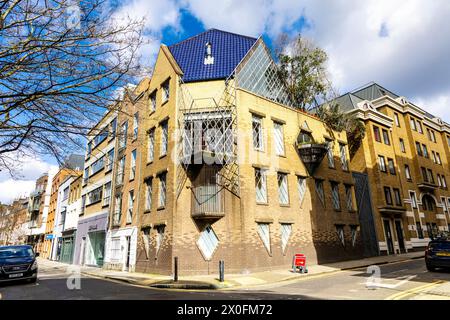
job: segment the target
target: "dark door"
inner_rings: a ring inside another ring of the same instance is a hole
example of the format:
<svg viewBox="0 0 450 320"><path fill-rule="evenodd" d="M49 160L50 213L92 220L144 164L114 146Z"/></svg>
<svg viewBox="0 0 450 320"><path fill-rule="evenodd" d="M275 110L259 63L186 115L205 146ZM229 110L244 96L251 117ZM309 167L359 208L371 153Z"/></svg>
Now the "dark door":
<svg viewBox="0 0 450 320"><path fill-rule="evenodd" d="M371 194L368 178L367 174L353 172L352 174L355 181L355 192L360 225L361 238L364 250L364 256L367 257L375 256L379 255L379 251L378 240L375 225Z"/></svg>
<svg viewBox="0 0 450 320"><path fill-rule="evenodd" d="M390 224L389 220L383 220L384 223L385 235L388 251L388 254L394 254L394 249L392 235Z"/></svg>
<svg viewBox="0 0 450 320"><path fill-rule="evenodd" d="M397 220L396 219L395 224L397 237L399 245L400 251L401 253L405 253L406 251L403 234L402 224L401 221Z"/></svg>
<svg viewBox="0 0 450 320"><path fill-rule="evenodd" d="M127 246L126 263L126 268L129 269L130 263L130 257L131 241L131 237L129 236L126 237Z"/></svg>

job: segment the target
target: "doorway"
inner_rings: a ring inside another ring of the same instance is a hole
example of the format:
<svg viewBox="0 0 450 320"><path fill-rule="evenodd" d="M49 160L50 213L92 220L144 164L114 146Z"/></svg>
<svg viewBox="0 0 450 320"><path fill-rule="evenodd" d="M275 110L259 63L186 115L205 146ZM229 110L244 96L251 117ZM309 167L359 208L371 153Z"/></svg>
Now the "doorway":
<svg viewBox="0 0 450 320"><path fill-rule="evenodd" d="M392 235L390 224L390 221L386 219L383 219L385 235L387 247L387 253L390 255L395 253L394 250L393 240Z"/></svg>
<svg viewBox="0 0 450 320"><path fill-rule="evenodd" d="M401 253L406 253L406 249L404 240L402 224L401 220L395 220L395 225L397 238L399 246L400 252Z"/></svg>
<svg viewBox="0 0 450 320"><path fill-rule="evenodd" d="M130 271L130 262L131 244L131 238L130 236L126 236L126 260L125 269L128 271Z"/></svg>

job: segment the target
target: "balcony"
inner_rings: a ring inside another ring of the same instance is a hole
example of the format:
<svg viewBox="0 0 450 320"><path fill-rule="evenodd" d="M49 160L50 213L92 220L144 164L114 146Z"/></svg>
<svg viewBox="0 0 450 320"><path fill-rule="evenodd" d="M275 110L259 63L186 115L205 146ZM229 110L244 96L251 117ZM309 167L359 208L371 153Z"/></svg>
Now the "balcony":
<svg viewBox="0 0 450 320"><path fill-rule="evenodd" d="M431 183L427 181L422 181L417 184L418 187L421 191L433 193L438 187L435 183Z"/></svg>
<svg viewBox="0 0 450 320"><path fill-rule="evenodd" d="M219 185L220 178L218 174L219 171L217 167L209 167L209 166L201 169L194 181L194 185L191 189L192 193L192 201L191 216L195 219L219 219L225 216L224 207L224 196L223 187Z"/></svg>
<svg viewBox="0 0 450 320"><path fill-rule="evenodd" d="M232 126L231 115L227 113L210 112L198 112L186 113L184 117L183 146L182 163L187 164L201 165L205 164L212 165L214 164L221 165L235 161L235 157L233 150L235 140L232 131Z"/></svg>
<svg viewBox="0 0 450 320"><path fill-rule="evenodd" d="M317 168L321 163L324 157L328 151L328 147L326 144L306 143L297 143L297 148L301 159L309 173L312 176Z"/></svg>

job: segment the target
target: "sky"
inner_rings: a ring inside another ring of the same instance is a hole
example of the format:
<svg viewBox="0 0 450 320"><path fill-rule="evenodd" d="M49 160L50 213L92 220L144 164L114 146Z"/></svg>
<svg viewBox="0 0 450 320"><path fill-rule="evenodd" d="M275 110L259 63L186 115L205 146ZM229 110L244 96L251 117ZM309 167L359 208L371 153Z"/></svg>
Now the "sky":
<svg viewBox="0 0 450 320"><path fill-rule="evenodd" d="M202 0L114 0L118 15L144 19L146 43L141 50L141 60L143 65L152 67L161 43L169 45L199 33L210 28L214 28L256 37L261 35L270 46L280 33L295 35L299 33L311 39L329 54L328 70L334 85L340 93L345 93L373 81L402 96L444 120L450 123L450 37L448 33L450 29L450 1L446 0L320 0L224 0L220 1ZM5 172L0 172L0 202L7 202L19 195L25 195L33 188L35 179L44 171L54 168L54 160L45 158L27 159L23 167L21 180L12 181Z"/></svg>

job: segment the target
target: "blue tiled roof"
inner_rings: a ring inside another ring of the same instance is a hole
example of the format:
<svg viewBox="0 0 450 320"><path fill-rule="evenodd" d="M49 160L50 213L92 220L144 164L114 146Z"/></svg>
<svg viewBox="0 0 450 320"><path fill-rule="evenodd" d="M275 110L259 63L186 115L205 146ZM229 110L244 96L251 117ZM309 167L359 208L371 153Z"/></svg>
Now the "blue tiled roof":
<svg viewBox="0 0 450 320"><path fill-rule="evenodd" d="M184 82L202 81L206 80L223 79L228 77L252 46L257 39L241 35L231 33L215 29L210 29L200 34L168 47L184 74L183 79ZM214 64L204 65L205 53L205 46L207 42L211 43L212 55L214 58Z"/></svg>

